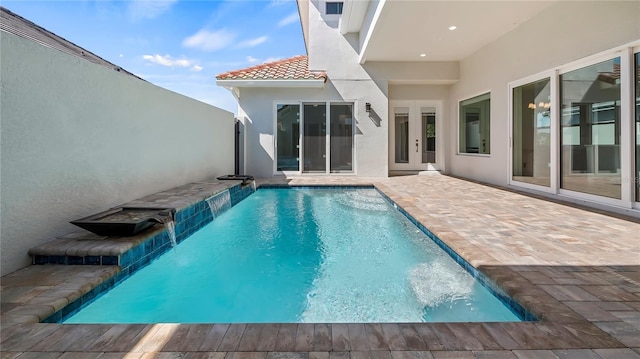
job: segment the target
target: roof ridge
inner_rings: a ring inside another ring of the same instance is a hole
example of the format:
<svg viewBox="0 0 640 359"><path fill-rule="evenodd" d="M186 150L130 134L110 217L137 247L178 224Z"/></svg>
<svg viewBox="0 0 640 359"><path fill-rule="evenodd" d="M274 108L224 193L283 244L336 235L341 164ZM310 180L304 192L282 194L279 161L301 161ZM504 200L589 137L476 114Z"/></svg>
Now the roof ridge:
<svg viewBox="0 0 640 359"><path fill-rule="evenodd" d="M235 80L252 79L256 80L263 79L294 79L292 80L301 79L326 79L326 72L322 71L310 71L308 65L308 56L304 55L296 55L296 56L251 66L243 69L232 70L216 75L216 79L221 80Z"/></svg>

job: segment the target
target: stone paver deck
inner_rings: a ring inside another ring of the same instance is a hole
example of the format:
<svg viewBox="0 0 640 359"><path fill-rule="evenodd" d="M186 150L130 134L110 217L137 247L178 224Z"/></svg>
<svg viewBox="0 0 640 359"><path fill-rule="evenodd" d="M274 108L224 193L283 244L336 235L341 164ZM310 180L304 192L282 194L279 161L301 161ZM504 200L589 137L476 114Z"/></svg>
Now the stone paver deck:
<svg viewBox="0 0 640 359"><path fill-rule="evenodd" d="M259 183L287 183L291 185L338 184L373 184L524 306L540 318L538 322L503 323L263 324L189 324L76 325L38 323L43 309L53 311L117 272L119 267L41 265L29 267L3 277L1 284L0 346L3 358L178 358L407 358L640 358L640 224L638 220L606 215L450 177L435 174L377 179L350 177L304 177L289 179L264 179Z"/></svg>

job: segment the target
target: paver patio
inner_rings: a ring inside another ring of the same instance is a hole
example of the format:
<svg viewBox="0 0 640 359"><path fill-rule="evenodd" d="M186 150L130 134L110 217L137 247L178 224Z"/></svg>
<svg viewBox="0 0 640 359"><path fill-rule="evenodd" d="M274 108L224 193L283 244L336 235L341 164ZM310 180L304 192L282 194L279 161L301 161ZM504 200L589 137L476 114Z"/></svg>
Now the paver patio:
<svg viewBox="0 0 640 359"><path fill-rule="evenodd" d="M638 219L603 214L438 174L387 178L331 177L304 177L285 179L262 179L259 183L287 183L291 185L337 184L373 184L479 270L487 275L511 296L540 318L538 322L505 323L233 324L191 324L73 325L35 323L41 319L38 313L62 306L118 271L118 267L41 265L28 267L3 277L1 285L2 358L120 358L325 358L640 358L640 223Z"/></svg>

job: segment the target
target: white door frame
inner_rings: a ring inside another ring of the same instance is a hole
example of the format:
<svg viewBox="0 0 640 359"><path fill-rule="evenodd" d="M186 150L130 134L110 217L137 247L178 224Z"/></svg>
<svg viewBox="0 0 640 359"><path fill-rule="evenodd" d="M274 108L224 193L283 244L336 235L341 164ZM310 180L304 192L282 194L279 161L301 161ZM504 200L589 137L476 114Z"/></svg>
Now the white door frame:
<svg viewBox="0 0 640 359"><path fill-rule="evenodd" d="M324 175L356 175L357 159L356 150L357 146L356 125L356 120L358 105L358 100L347 100L338 101L316 100L274 100L272 105L273 109L272 121L273 121L272 143L273 159L273 173L275 176ZM326 106L325 131L326 131L325 138L325 154L326 160L325 171L309 172L304 172L304 155L305 151L304 144L304 106L308 104L321 104ZM330 151L330 127L331 105L352 105L352 170L331 172ZM278 171L277 166L277 139L277 105L298 105L299 112L298 115L299 124L298 143L298 169L294 171Z"/></svg>
<svg viewBox="0 0 640 359"><path fill-rule="evenodd" d="M390 171L417 171L436 170L440 171L444 170L443 121L442 100L390 100L389 105L389 151L388 163ZM431 107L435 108L436 122L436 159L435 163L422 163L422 137L420 132L422 127L422 120L420 110L423 107ZM394 109L400 107L409 107L409 163L395 163L395 113ZM417 152L415 147L414 147L417 141Z"/></svg>

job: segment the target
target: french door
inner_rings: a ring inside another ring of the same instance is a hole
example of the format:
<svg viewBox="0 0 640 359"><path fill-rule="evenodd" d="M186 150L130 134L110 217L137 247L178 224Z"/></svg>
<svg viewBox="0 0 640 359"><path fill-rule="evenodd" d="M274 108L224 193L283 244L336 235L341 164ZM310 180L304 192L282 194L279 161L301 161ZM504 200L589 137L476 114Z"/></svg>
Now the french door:
<svg viewBox="0 0 640 359"><path fill-rule="evenodd" d="M433 101L392 101L390 105L389 128L389 170L394 171L410 171L439 170L441 165L439 145L437 138L440 131L440 103Z"/></svg>

